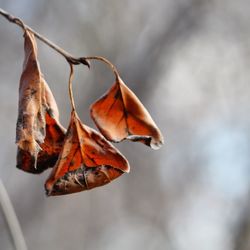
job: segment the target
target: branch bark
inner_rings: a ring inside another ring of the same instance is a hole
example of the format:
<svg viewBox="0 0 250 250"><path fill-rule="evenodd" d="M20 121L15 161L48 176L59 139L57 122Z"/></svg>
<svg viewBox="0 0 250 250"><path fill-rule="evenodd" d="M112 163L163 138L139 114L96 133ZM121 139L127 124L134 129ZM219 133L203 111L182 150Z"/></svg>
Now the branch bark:
<svg viewBox="0 0 250 250"><path fill-rule="evenodd" d="M88 60L83 57L76 58L57 45L55 44L51 41L34 30L30 27L25 24L24 23L21 19L15 17L8 13L4 10L0 8L0 15L4 16L8 21L13 23L19 26L24 29L26 29L30 31L40 40L56 51L60 54L70 63L75 65L82 64L86 65L86 66L90 67L90 64Z"/></svg>

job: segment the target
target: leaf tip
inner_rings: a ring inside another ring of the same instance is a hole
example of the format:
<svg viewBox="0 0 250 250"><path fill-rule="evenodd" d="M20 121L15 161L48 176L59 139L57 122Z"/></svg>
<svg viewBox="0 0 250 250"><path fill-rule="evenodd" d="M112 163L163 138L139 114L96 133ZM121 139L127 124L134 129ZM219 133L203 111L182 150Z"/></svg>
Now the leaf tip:
<svg viewBox="0 0 250 250"><path fill-rule="evenodd" d="M128 161L126 159L126 166L123 170L123 172L128 173L130 172L130 165Z"/></svg>
<svg viewBox="0 0 250 250"><path fill-rule="evenodd" d="M152 141L151 139L150 147L155 150L157 150L161 148L164 143L164 141L163 140L157 141Z"/></svg>
<svg viewBox="0 0 250 250"><path fill-rule="evenodd" d="M164 139L160 132L159 131L159 135L157 139L156 139L153 137L151 138L149 146L153 149L156 150L160 149L164 144Z"/></svg>

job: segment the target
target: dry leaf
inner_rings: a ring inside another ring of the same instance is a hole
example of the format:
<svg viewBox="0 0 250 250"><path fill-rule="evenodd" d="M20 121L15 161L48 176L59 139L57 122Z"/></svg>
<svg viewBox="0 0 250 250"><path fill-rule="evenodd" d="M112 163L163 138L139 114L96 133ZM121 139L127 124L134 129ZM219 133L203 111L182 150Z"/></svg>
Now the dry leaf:
<svg viewBox="0 0 250 250"><path fill-rule="evenodd" d="M45 118L46 120L46 135L42 144L40 144L41 150L38 154L37 165L37 169L41 169L44 170L48 168L50 168L54 166L57 160L63 145L65 134L65 130L59 122L59 114L57 106L53 96L48 86L45 81L45 95L47 106Z"/></svg>
<svg viewBox="0 0 250 250"><path fill-rule="evenodd" d="M48 195L62 195L91 189L100 186L105 185L125 172L129 172L129 164L123 155L110 143L101 135L96 131L81 123L75 111L72 111L71 116L71 120L66 135L63 148L55 167L54 167L50 176L44 185Z"/></svg>
<svg viewBox="0 0 250 250"><path fill-rule="evenodd" d="M62 146L65 131L58 121L59 115L56 103L50 89L44 79L40 70L39 63L37 59L37 45L33 34L26 30L24 35L25 41L24 50L25 48L25 56L22 75L21 76L19 90L19 105L16 132L16 142L18 146L17 159L17 167L25 171L33 173L39 173L48 168L53 166L58 158L59 152Z"/></svg>
<svg viewBox="0 0 250 250"><path fill-rule="evenodd" d="M91 115L96 125L103 135L109 140L113 142L119 142L125 139L141 142L157 150L163 143L163 138L160 131L156 125L148 112L136 96L123 82L119 77L117 80L108 92L98 100L91 106Z"/></svg>

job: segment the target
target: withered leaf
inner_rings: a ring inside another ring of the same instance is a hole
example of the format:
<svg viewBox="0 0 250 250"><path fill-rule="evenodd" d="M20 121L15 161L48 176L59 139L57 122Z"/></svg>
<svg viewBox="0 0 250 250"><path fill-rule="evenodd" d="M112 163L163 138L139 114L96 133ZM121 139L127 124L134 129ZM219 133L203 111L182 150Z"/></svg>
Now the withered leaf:
<svg viewBox="0 0 250 250"><path fill-rule="evenodd" d="M117 80L108 92L98 100L91 105L91 116L98 128L105 137L107 139L113 142L119 142L125 139L142 142L154 149L160 148L163 143L163 138L160 131L146 109L136 96L124 83L119 77Z"/></svg>
<svg viewBox="0 0 250 250"><path fill-rule="evenodd" d="M38 154L37 165L37 169L45 170L45 169L53 167L55 164L61 151L65 135L65 129L59 122L59 114L57 106L53 96L46 82L44 82L45 84L45 93L46 103L47 105L45 117L46 123L46 134L44 139L44 143L40 144L41 149Z"/></svg>
<svg viewBox="0 0 250 250"><path fill-rule="evenodd" d="M64 140L65 129L59 124L59 113L56 103L49 87L45 81L42 75L37 57L37 45L33 34L27 30L24 33L25 44L24 42L25 57L23 66L23 70L20 81L19 92L19 99L18 116L16 130L16 142L18 147L17 154L17 167L25 171L32 173L40 173L46 169L53 166L57 159Z"/></svg>
<svg viewBox="0 0 250 250"><path fill-rule="evenodd" d="M48 179L44 185L48 196L68 194L91 189L100 186L105 185L125 172L129 172L130 167L128 162L124 156L110 143L100 134L86 125L82 124L75 111L72 111L70 123L66 135L63 147L59 158Z"/></svg>

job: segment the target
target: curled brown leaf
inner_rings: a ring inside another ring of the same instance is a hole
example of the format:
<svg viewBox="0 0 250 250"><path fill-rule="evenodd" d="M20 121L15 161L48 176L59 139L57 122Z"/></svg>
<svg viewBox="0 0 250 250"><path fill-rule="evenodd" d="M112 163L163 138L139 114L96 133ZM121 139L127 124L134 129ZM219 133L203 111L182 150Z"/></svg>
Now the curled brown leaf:
<svg viewBox="0 0 250 250"><path fill-rule="evenodd" d="M45 188L48 195L62 195L87 190L107 184L125 172L129 172L129 164L125 157L110 143L101 135L96 131L81 123L75 111L72 111L70 123L66 135L63 147L59 158L48 179L45 184Z"/></svg>
<svg viewBox="0 0 250 250"><path fill-rule="evenodd" d="M119 142L125 139L142 142L154 149L158 149L163 143L163 138L161 133L149 113L133 92L126 86L122 80L118 77L117 80L108 92L98 100L91 106L91 116L98 128L105 137L107 139L114 142Z"/></svg>
<svg viewBox="0 0 250 250"><path fill-rule="evenodd" d="M25 57L23 66L23 70L20 81L19 92L19 99L18 116L16 130L16 142L18 147L17 154L17 167L25 171L32 173L39 173L54 165L58 157L64 138L65 129L59 124L59 113L56 103L49 87L45 81L42 75L37 57L37 46L34 36L30 31L26 30L24 34L25 44L24 42Z"/></svg>

